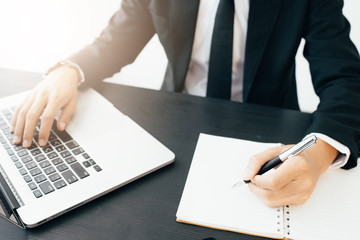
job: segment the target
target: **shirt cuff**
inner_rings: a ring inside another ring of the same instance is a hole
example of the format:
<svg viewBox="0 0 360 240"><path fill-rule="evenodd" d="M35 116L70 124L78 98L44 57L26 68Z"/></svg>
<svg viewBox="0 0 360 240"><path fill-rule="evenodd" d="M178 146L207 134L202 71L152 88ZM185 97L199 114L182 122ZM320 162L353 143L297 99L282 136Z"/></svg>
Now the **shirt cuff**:
<svg viewBox="0 0 360 240"><path fill-rule="evenodd" d="M339 153L337 157L330 166L329 168L335 169L343 167L348 161L350 154L350 149L341 143L321 133L312 133L305 136L307 137L311 135L314 135L327 143L336 149L337 149Z"/></svg>

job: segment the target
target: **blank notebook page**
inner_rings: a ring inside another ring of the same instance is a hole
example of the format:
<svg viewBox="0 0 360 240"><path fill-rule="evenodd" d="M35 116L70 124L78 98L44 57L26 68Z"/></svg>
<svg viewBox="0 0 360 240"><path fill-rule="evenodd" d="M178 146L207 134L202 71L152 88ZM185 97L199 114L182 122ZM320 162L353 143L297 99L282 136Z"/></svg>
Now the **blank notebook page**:
<svg viewBox="0 0 360 240"><path fill-rule="evenodd" d="M290 206L290 236L296 239L322 239L326 240L337 239L359 239L360 221L360 166L350 170L336 169L329 169L321 176L314 191L309 199L304 205L294 206Z"/></svg>
<svg viewBox="0 0 360 240"><path fill-rule="evenodd" d="M247 185L234 189L232 187L234 183L240 180L244 169L247 165L250 156L273 146L279 146L279 144L260 143L242 140L213 136L204 134L200 134L198 142L177 214L177 219L195 224L234 231L248 233L256 235L263 235L281 238L284 236L283 229L282 208L269 208L262 203L254 194L250 192Z"/></svg>

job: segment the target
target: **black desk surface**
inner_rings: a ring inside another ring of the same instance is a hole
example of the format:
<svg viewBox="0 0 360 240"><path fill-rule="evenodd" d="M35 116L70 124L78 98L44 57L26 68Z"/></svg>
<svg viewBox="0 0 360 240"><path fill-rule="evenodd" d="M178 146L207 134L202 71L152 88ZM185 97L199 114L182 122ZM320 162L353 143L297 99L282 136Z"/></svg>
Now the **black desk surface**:
<svg viewBox="0 0 360 240"><path fill-rule="evenodd" d="M244 104L212 99L208 99L182 94L156 91L110 84L102 84L97 90L112 102L121 111L129 116L174 152L176 156L175 163L102 197L80 207L34 229L22 230L0 218L0 240L41 239L61 240L68 239L97 239L162 240L185 240L190 239L197 240L212 237L217 240L262 239L262 238L195 226L176 222L176 213L198 137L201 132L210 134L258 141L271 142L294 143L303 137L303 133L310 121L310 115L298 112L249 104ZM32 88L41 78L40 74L4 69L0 69L0 97Z"/></svg>

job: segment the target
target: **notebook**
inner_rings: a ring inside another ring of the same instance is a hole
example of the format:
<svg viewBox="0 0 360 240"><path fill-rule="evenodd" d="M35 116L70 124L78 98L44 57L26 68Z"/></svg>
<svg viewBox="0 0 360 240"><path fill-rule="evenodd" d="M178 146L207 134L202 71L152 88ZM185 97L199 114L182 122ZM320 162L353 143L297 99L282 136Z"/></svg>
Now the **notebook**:
<svg viewBox="0 0 360 240"><path fill-rule="evenodd" d="M251 193L246 185L235 189L232 188L233 184L241 179L241 174L250 156L278 144L261 143L251 141L200 134L179 206L176 215L178 222L193 224L213 228L247 234L282 239L282 238L315 240L324 239L353 239L358 237L358 233L360 210L360 168L355 168L350 170L330 169L321 176L313 193L305 204L293 206L284 206L276 208L270 208L263 204L255 195Z"/></svg>
<svg viewBox="0 0 360 240"><path fill-rule="evenodd" d="M35 227L79 206L169 164L173 162L175 157L172 152L127 116L123 114L108 101L93 89L88 88L79 92L77 108L65 132L58 131L55 122L52 129L47 146L41 147L37 144L39 123L36 129L33 143L30 148L25 149L20 145L14 145L9 123L14 113L15 106L21 103L29 93L23 93L0 99L0 215L11 222L23 228Z"/></svg>

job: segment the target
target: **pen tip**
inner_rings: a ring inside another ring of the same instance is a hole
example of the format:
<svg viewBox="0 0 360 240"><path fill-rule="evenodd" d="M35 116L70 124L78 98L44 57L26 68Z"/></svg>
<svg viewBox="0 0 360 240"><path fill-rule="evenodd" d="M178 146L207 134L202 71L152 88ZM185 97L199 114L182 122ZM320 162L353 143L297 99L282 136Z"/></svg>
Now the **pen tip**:
<svg viewBox="0 0 360 240"><path fill-rule="evenodd" d="M245 182L244 181L240 181L236 183L232 186L232 188L236 188L245 184Z"/></svg>

